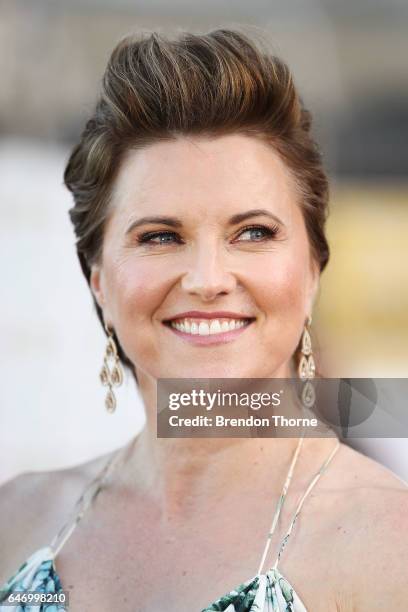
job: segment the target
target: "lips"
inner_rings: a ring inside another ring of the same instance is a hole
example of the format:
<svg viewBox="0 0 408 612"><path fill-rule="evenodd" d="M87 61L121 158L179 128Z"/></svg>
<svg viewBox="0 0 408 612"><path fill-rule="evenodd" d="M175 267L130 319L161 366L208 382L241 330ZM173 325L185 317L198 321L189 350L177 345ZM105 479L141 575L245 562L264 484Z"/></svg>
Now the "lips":
<svg viewBox="0 0 408 612"><path fill-rule="evenodd" d="M203 319L200 312L200 317L184 316L180 318L180 315L170 320L163 321L163 324L173 333L180 337L180 339L190 344L195 345L202 346L222 344L234 341L237 338L255 321L256 317L245 318L240 316L236 319L236 313L228 313L229 315L234 314L234 316L213 318L215 313L204 313L210 315ZM224 312L216 314L225 314L225 310ZM198 311L194 311L195 316Z"/></svg>
<svg viewBox="0 0 408 612"><path fill-rule="evenodd" d="M163 320L163 323L168 323L175 320L188 318L203 319L218 319L222 318L237 319L243 319L252 320L256 318L246 313L241 313L229 311L217 311L209 312L192 310L192 311L181 312L174 316Z"/></svg>

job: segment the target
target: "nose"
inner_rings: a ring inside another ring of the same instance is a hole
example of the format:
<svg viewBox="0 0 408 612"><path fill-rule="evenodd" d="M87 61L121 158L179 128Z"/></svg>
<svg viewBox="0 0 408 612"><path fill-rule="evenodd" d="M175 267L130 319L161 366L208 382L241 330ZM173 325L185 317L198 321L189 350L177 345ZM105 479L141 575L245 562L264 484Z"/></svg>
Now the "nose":
<svg viewBox="0 0 408 612"><path fill-rule="evenodd" d="M219 295L226 295L235 289L237 281L233 273L228 270L220 249L212 243L211 245L202 245L189 255L189 270L183 275L181 283L183 290L192 295L197 295L204 301L210 301Z"/></svg>

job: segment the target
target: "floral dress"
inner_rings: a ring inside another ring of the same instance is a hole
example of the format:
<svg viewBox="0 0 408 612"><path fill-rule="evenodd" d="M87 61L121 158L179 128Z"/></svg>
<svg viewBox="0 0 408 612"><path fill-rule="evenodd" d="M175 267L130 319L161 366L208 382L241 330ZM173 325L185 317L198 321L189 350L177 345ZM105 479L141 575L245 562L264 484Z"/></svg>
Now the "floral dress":
<svg viewBox="0 0 408 612"><path fill-rule="evenodd" d="M262 572L273 534L275 530L286 496L303 440L301 435L295 451L280 495L257 574L200 611L203 612L308 612L305 605L290 583L278 570L278 564L283 550L289 538L304 501L340 447L340 443L337 438L335 446L321 467L311 480L306 490L300 498L293 517L280 545L275 563L266 572ZM27 559L17 571L0 589L0 612L69 612L69 604L60 602L46 602L34 606L28 603L2 604L11 593L33 591L48 594L59 594L64 591L55 567L55 558L81 518L105 484L108 476L112 471L122 453L118 453L107 464L100 475L91 482L79 499L74 509L74 519L67 522L56 536L51 544L36 551Z"/></svg>

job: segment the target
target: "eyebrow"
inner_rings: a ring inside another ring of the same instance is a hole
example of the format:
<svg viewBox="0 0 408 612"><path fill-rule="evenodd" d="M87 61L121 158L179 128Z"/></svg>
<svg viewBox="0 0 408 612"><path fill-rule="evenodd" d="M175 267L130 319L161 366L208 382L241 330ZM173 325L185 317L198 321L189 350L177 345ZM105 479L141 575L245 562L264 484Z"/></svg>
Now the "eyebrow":
<svg viewBox="0 0 408 612"><path fill-rule="evenodd" d="M180 229L183 224L178 218L165 216L146 216L133 221L127 230L126 235L132 231L137 227L147 224L162 224L174 228ZM228 221L228 225L235 225L252 217L265 216L269 217L281 224L285 225L279 217L265 209L253 209L242 213L238 213L230 217Z"/></svg>

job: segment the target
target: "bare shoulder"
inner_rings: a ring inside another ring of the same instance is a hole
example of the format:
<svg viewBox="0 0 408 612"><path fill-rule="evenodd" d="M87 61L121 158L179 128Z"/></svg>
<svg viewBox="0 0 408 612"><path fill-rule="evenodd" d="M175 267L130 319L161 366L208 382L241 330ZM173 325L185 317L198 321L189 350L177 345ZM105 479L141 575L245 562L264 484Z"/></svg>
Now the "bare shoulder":
<svg viewBox="0 0 408 612"><path fill-rule="evenodd" d="M399 524L407 526L408 517L407 507L408 503L408 484L380 463L342 443L338 453L338 460L333 462L331 470L331 483L336 483L336 490L343 500L341 507L345 515L349 517L356 526L363 524L367 525L367 532L362 531L361 535L368 533L370 529L379 530L382 525L385 529L397 519Z"/></svg>
<svg viewBox="0 0 408 612"><path fill-rule="evenodd" d="M349 487L367 488L373 491L380 490L389 489L390 492L395 491L408 491L408 484L379 462L364 454L352 448L345 443L341 443L336 462L333 462L333 468L335 471L337 462L337 468L342 474L341 479L344 484ZM336 475L340 478L340 473Z"/></svg>
<svg viewBox="0 0 408 612"><path fill-rule="evenodd" d="M386 609L408 609L408 592L406 587L408 575L408 485L388 469L372 459L342 443L338 455L338 462L333 462L333 479L336 475L341 484L342 500L338 507L337 527L342 535L342 545L337 549L348 569L348 578L353 585L355 610L359 612L373 612Z"/></svg>
<svg viewBox="0 0 408 612"><path fill-rule="evenodd" d="M34 551L49 544L64 522L69 516L77 500L86 486L101 470L113 453L108 453L82 464L68 468L51 471L33 472L26 472L5 482L0 488L0 586L8 579Z"/></svg>

